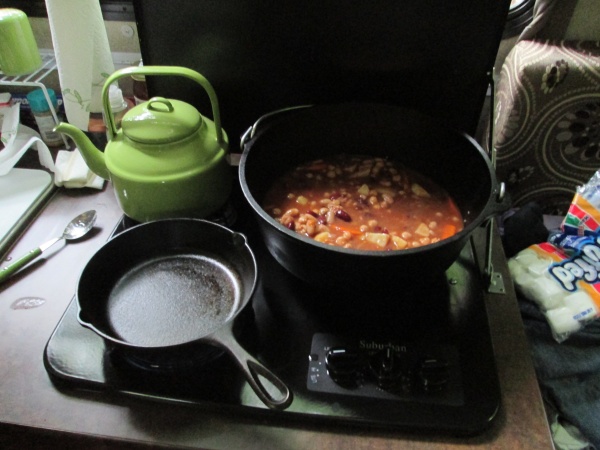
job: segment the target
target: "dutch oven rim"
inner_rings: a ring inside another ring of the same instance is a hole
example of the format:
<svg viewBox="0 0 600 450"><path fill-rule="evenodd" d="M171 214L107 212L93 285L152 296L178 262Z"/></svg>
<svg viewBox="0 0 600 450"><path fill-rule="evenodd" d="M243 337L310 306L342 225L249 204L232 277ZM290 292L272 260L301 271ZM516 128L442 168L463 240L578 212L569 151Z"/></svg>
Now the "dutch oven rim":
<svg viewBox="0 0 600 450"><path fill-rule="evenodd" d="M340 247L322 243L288 229L267 213L257 201L252 193L246 180L246 162L251 152L252 145L263 133L268 132L269 125L267 124L255 134L253 129L251 134L249 129L243 138L241 144L243 152L240 158L238 174L243 194L252 208L264 221L269 226L279 232L283 232L288 238L295 239L318 248L344 254L358 256L368 256L382 258L421 253L464 239L493 216L507 209L509 202L508 196L504 193L504 184L498 182L490 157L476 140L465 132L460 131L443 124L438 124L449 133L453 133L468 141L484 160L490 182L490 191L485 205L476 217L465 223L463 218L464 227L461 231L446 239L419 247L400 250L364 250ZM417 110L395 105L380 104L367 102L348 102L339 104L336 106L356 106L360 107L369 106L390 108L391 107L418 115L425 120L431 121L436 119ZM272 112L265 115L258 119L252 129L260 122L277 115L278 113L293 114L308 108L330 107L335 105L305 105Z"/></svg>

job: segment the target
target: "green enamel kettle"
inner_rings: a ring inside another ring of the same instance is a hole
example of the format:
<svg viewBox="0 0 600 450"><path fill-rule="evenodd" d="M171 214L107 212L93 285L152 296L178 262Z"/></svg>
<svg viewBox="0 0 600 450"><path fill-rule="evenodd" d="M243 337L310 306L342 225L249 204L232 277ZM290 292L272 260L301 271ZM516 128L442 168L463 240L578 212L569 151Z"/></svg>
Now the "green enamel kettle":
<svg viewBox="0 0 600 450"><path fill-rule="evenodd" d="M231 191L232 175L227 159L228 143L226 134L221 126L218 101L212 86L204 76L188 68L172 66L145 66L124 68L115 72L105 81L102 93L103 106L109 139L104 152L100 151L78 127L65 123L59 123L54 130L66 134L74 140L90 170L103 178L111 181L118 201L125 215L139 222L178 217L204 218L215 212L226 203ZM133 75L181 76L189 78L201 85L208 94L212 107L213 120L203 117L194 106L178 100L156 97L136 106L125 114L118 130L110 105L109 86L120 78Z"/></svg>

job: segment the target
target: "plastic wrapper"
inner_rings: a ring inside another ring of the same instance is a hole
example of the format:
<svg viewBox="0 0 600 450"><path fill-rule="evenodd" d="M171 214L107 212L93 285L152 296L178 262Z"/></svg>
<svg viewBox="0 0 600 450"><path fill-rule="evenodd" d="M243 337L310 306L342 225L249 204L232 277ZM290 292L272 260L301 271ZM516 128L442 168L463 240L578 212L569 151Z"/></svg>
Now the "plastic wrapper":
<svg viewBox="0 0 600 450"><path fill-rule="evenodd" d="M20 124L19 117L20 105L17 103L13 105L0 108L0 116L2 117L1 134L1 141L3 145L0 151L0 176L6 175L13 168L28 149L35 147L38 153L40 164L53 172L55 169L51 153L36 131Z"/></svg>
<svg viewBox="0 0 600 450"><path fill-rule="evenodd" d="M545 243L533 245L522 251L509 260L509 268L516 287L524 297L536 303L546 316L554 337L559 342L563 342L573 333L578 331L587 323L598 318L600 314L600 236L595 235L586 239L579 250L570 255L562 249L550 243Z"/></svg>
<svg viewBox="0 0 600 450"><path fill-rule="evenodd" d="M586 236L594 233L600 229L600 171L597 171L585 185L578 187L569 209L561 225L562 232L567 235Z"/></svg>
<svg viewBox="0 0 600 450"><path fill-rule="evenodd" d="M550 236L547 242L533 245L521 251L508 261L508 265L516 287L524 297L536 303L546 316L554 337L558 342L562 342L589 322L600 318L600 172L596 172L586 185L578 187L568 212L562 222L560 231Z"/></svg>

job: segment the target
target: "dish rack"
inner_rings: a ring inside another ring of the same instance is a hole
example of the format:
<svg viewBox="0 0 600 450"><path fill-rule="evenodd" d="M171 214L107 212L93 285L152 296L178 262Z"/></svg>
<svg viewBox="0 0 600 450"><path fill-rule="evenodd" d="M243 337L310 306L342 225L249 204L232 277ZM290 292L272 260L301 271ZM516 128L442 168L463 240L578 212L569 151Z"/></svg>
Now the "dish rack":
<svg viewBox="0 0 600 450"><path fill-rule="evenodd" d="M39 69L32 73L27 75L13 76L6 76L0 71L1 78L0 79L0 86L6 86L29 87L40 88L43 92L56 125L60 122L52 101L49 96L48 91L43 81L48 75L57 69L56 59L53 53L41 53L42 65ZM61 137L65 145L65 148L68 148L68 143L65 136L61 134Z"/></svg>

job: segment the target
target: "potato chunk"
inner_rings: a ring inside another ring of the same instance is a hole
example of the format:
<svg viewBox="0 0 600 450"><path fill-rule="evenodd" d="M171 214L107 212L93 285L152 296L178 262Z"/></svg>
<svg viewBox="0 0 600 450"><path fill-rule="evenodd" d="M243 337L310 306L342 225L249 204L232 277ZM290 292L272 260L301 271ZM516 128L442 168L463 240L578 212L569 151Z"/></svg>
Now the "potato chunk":
<svg viewBox="0 0 600 450"><path fill-rule="evenodd" d="M308 203L308 199L305 197L301 195L297 197L296 202L301 205L306 205Z"/></svg>
<svg viewBox="0 0 600 450"><path fill-rule="evenodd" d="M425 223L421 222L415 231L415 234L425 237L428 237L430 234L430 230L428 226Z"/></svg>
<svg viewBox="0 0 600 450"><path fill-rule="evenodd" d="M369 186L363 183L357 191L357 193L361 195L365 195L365 196L369 194L370 190Z"/></svg>
<svg viewBox="0 0 600 450"><path fill-rule="evenodd" d="M314 238L315 241L324 243L329 239L331 235L329 232L325 231L317 234Z"/></svg>
<svg viewBox="0 0 600 450"><path fill-rule="evenodd" d="M390 237L390 235L386 233L385 233L366 232L368 233L365 233L365 239L381 248L382 248L386 247L389 241Z"/></svg>
<svg viewBox="0 0 600 450"><path fill-rule="evenodd" d="M430 196L429 192L422 187L422 186L417 183L413 183L411 186L411 191L418 197L429 198Z"/></svg>
<svg viewBox="0 0 600 450"><path fill-rule="evenodd" d="M392 236L391 239L396 248L400 249L404 249L407 247L408 243L407 241L398 236Z"/></svg>

